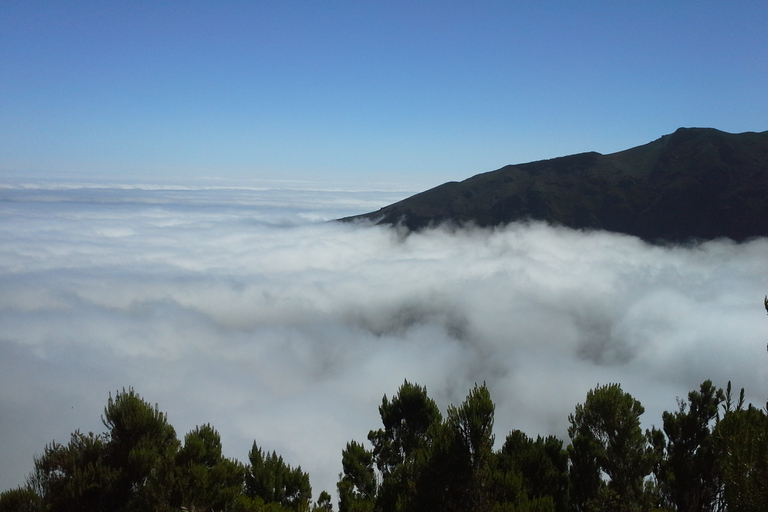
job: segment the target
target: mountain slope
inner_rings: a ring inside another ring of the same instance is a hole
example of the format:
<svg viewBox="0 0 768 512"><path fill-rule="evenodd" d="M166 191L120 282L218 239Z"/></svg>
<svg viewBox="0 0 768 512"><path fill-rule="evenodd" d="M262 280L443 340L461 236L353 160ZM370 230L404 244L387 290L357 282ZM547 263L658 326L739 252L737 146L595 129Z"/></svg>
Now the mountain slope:
<svg viewBox="0 0 768 512"><path fill-rule="evenodd" d="M377 224L401 224L412 230L446 222L458 224L472 223L481 226L495 226L521 220L541 220L578 229L599 229L630 234L652 241L678 241L727 237L738 241L757 236L768 236L768 132L733 134L706 128L682 128L648 144L608 155L591 152L517 165L509 165L495 171L479 174L461 182L449 182L368 214L341 219L345 221L366 219Z"/></svg>

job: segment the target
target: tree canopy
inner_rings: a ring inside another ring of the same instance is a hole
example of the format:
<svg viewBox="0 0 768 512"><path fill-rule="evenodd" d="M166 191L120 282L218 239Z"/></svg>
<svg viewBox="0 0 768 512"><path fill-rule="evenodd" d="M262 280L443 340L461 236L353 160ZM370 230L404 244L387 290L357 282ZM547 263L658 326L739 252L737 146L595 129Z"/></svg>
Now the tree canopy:
<svg viewBox="0 0 768 512"><path fill-rule="evenodd" d="M569 445L554 436L532 438L520 430L511 430L497 449L494 428L495 405L487 385L475 384L461 404L448 406L444 417L423 386L405 381L390 400L385 394L379 409L382 426L369 432L367 444L351 440L342 451L337 494L339 512L428 512L432 511L517 512L677 511L681 512L764 511L768 496L768 414L744 401L744 389L735 399L729 382L725 392L707 380L674 410L663 414L662 428L642 431L639 418L645 413L641 403L615 383L594 387L569 416ZM323 490L313 504L309 475L253 442L246 464L223 456L220 434L211 424L199 425L179 440L166 415L129 388L109 396L102 418L105 433L73 431L66 445L52 440L34 460L34 468L26 485L0 493L0 511L147 511L332 512L332 496Z"/></svg>
<svg viewBox="0 0 768 512"><path fill-rule="evenodd" d="M265 455L255 444L247 465L223 456L220 434L209 424L199 426L187 434L182 445L164 413L144 400L132 389L123 390L110 397L102 417L106 432L98 434L75 431L66 445L52 441L34 461L34 469L26 486L4 492L0 497L0 511L106 511L147 512L188 510L207 511L310 511L311 490L308 475L299 468L293 469L274 453ZM316 510L328 510L330 495L322 492Z"/></svg>

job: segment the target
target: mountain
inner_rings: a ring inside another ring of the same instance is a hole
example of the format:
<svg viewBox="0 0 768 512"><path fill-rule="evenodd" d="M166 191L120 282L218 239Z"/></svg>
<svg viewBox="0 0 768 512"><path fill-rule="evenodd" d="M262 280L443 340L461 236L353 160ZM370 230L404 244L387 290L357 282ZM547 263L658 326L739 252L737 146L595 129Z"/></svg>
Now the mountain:
<svg viewBox="0 0 768 512"><path fill-rule="evenodd" d="M367 214L340 219L344 221L365 220L378 224L402 225L411 230L446 223L459 225L471 223L483 227L496 226L523 220L540 220L577 229L605 230L633 235L652 242L678 242L725 237L740 241L753 237L768 236L768 132L732 134L709 128L681 128L673 133L641 146L608 155L592 152L503 167L497 170L476 175L461 182L449 182Z"/></svg>

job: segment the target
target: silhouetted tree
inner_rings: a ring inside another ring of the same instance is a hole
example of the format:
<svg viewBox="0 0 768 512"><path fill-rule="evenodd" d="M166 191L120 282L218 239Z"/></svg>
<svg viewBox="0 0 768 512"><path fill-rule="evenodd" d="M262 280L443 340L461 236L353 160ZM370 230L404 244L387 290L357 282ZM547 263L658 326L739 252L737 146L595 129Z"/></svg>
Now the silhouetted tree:
<svg viewBox="0 0 768 512"><path fill-rule="evenodd" d="M326 491L322 491L320 494L316 503L312 510L314 512L332 512L333 508L331 499L331 495Z"/></svg>
<svg viewBox="0 0 768 512"><path fill-rule="evenodd" d="M43 510L43 503L41 498L29 485L23 486L0 493L0 512L37 512Z"/></svg>
<svg viewBox="0 0 768 512"><path fill-rule="evenodd" d="M726 399L723 390L713 386L711 381L708 380L701 384L699 391L691 391L688 395L688 401L680 400L678 411L673 413L663 412L663 429L666 440L662 447L662 458L655 471L659 489L664 503L681 512L708 512L716 509L721 480L716 467L719 454L711 429L718 416L719 405Z"/></svg>
<svg viewBox="0 0 768 512"><path fill-rule="evenodd" d="M373 466L373 454L356 441L350 441L342 452L342 462L343 472L337 485L339 496L339 512L362 512L374 510L377 496L377 484Z"/></svg>
<svg viewBox="0 0 768 512"><path fill-rule="evenodd" d="M45 447L43 454L35 460L35 468L30 480L32 486L39 494L49 510L70 510L157 511L173 508L171 498L173 483L174 457L179 445L174 429L167 422L166 416L135 393L133 389L110 396L102 419L109 432L101 435L73 433L67 446L54 442Z"/></svg>
<svg viewBox="0 0 768 512"><path fill-rule="evenodd" d="M749 405L744 408L744 392L742 388L738 401L734 407L731 398L731 386L729 381L726 395L725 414L715 427L714 434L719 451L718 467L722 476L723 490L723 505L728 512L750 512L765 511L768 503L768 431L768 416L764 411Z"/></svg>
<svg viewBox="0 0 768 512"><path fill-rule="evenodd" d="M494 405L485 384L473 388L459 407L449 406L446 420L435 432L431 448L417 476L416 493L412 510L435 511L448 511L471 510L479 512L490 510L492 505L491 464L493 441Z"/></svg>
<svg viewBox="0 0 768 512"><path fill-rule="evenodd" d="M274 451L270 454L262 451L255 442L249 454L250 465L246 467L245 480L245 494L251 498L260 498L265 503L275 503L285 508L298 512L309 511L311 497L311 488L308 475L302 471L300 467L292 468L283 461L282 457L277 455Z"/></svg>
<svg viewBox="0 0 768 512"><path fill-rule="evenodd" d="M120 471L107 463L107 438L102 435L86 434L76 431L71 436L69 443L65 445L53 441L44 448L42 455L35 458L33 472L30 478L31 487L39 494L47 509L55 512L76 509L86 511L97 511L111 506L115 501L115 485Z"/></svg>
<svg viewBox="0 0 768 512"><path fill-rule="evenodd" d="M379 509L386 512L405 509L414 496L416 474L419 470L419 464L428 456L433 432L440 424L442 419L439 409L433 400L428 397L426 388L410 383L406 379L390 402L385 394L379 410L384 428L370 432L368 437L373 446L373 457L381 476L381 484L377 499Z"/></svg>
<svg viewBox="0 0 768 512"><path fill-rule="evenodd" d="M569 416L570 426L568 430L572 442L568 449L572 464L571 471L572 504L577 511L600 509L620 511L641 511L647 500L644 490L644 479L651 471L654 465L653 454L640 427L639 419L644 410L641 404L628 393L623 392L619 384L609 384L589 391L585 403L577 405L574 413ZM604 472L607 482L600 477Z"/></svg>
<svg viewBox="0 0 768 512"><path fill-rule="evenodd" d="M497 460L495 467L505 475L518 473L520 481L520 490L515 492L516 483L512 483L512 488L505 491L503 486L497 486L496 502L528 502L538 500L551 500L553 508L558 512L565 512L568 508L569 477L568 470L568 455L561 440L553 436L545 438L538 436L535 441L518 429L509 433L501 449L496 456ZM514 477L507 476L505 481L514 482Z"/></svg>
<svg viewBox="0 0 768 512"><path fill-rule="evenodd" d="M179 451L176 457L177 475L175 486L177 495L174 501L189 510L224 510L230 507L243 491L244 467L236 461L225 458L222 454L222 446L219 434L210 424L197 427L185 436L184 445Z"/></svg>
<svg viewBox="0 0 768 512"><path fill-rule="evenodd" d="M108 428L107 463L116 473L112 510L153 511L172 508L170 499L174 466L174 457L179 447L179 443L174 428L168 423L166 414L159 411L157 404L152 406L141 398L133 389L110 396L102 418L104 425Z"/></svg>

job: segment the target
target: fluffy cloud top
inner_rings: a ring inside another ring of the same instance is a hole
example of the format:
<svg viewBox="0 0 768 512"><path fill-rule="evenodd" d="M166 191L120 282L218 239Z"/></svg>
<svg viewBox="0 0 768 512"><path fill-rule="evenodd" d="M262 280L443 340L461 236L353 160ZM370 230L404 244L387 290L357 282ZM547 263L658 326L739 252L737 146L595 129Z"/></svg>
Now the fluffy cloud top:
<svg viewBox="0 0 768 512"><path fill-rule="evenodd" d="M496 435L501 440L511 428L566 438L567 415L597 383L618 382L646 406L645 425L661 424L661 415L705 379L746 388L750 400L762 406L768 393L768 355L764 354L768 328L761 300L768 290L765 262L768 239L739 244L723 241L669 248L649 246L632 237L603 233L585 233L534 224L491 230L432 230L407 236L395 229L324 222L335 217L372 210L397 198L395 193L295 190L89 186L49 186L7 186L0 190L0 467L0 489L20 484L47 442L66 441L74 429L103 431L99 418L110 392L130 386L168 414L180 437L199 424L210 422L220 431L226 454L244 461L253 441L309 472L315 493L334 490L344 443L380 426L377 409L383 394L392 395L404 379L423 384L442 408L461 401L474 382L486 381L496 404Z"/></svg>

